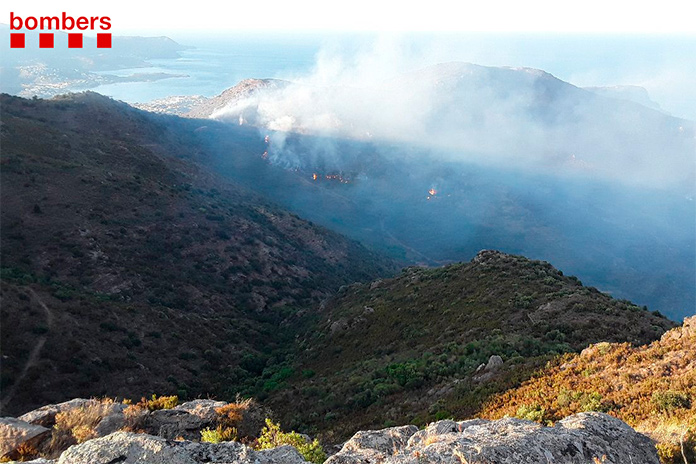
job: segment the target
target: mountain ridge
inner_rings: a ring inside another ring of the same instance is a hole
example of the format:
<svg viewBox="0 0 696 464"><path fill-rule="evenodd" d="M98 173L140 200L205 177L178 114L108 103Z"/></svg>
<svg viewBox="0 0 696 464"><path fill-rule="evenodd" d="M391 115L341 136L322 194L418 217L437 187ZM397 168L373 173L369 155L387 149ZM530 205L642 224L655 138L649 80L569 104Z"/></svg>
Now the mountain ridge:
<svg viewBox="0 0 696 464"><path fill-rule="evenodd" d="M555 356L567 352L578 352L591 343L621 340L638 345L654 340L674 325L658 313L653 314L624 300L616 300L592 287L584 287L577 278L565 275L547 263L484 249L472 261L431 269L407 268L397 277L344 288L322 306L312 329L299 338L294 361L284 364L290 369L312 375L291 377L283 388L268 383L268 404L293 428L324 430L322 437L328 441L339 441L357 429L373 428L386 423L413 423L420 425L442 417L472 417L488 396L516 385Z"/></svg>

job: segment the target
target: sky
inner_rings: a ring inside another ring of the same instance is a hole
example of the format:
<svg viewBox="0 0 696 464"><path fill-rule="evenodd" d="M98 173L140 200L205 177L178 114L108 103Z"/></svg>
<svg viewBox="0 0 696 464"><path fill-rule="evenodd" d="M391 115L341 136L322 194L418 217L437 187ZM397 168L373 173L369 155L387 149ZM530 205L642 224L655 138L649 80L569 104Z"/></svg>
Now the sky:
<svg viewBox="0 0 696 464"><path fill-rule="evenodd" d="M24 0L3 2L3 15L0 22L8 23L10 11L21 16L55 15L64 12L77 16L110 16L115 34L162 34L172 30L215 33L225 31L439 31L476 32L536 32L616 34L679 34L696 35L696 3L692 0L663 0L659 2L640 2L633 0L569 0L499 0L494 2L438 0L423 2L408 2L365 0L338 1L316 0L267 0L263 2L197 0L176 5L171 2L121 0L117 2L96 2L92 0Z"/></svg>
<svg viewBox="0 0 696 464"><path fill-rule="evenodd" d="M110 16L114 35L166 35L186 45L198 45L200 40L214 39L232 34L269 33L299 36L303 33L370 32L400 34L410 32L445 33L444 39L431 40L427 64L455 60L498 66L528 66L543 69L569 82L582 86L626 84L644 86L666 112L696 120L696 88L693 71L696 60L696 0L663 0L659 2L639 2L635 0L498 0L493 2L438 0L417 3L373 0L332 1L322 0L266 0L262 2L197 0L177 6L172 3L123 0L116 2L95 2L91 0L25 0L3 2L0 23L9 23L10 11L22 17L68 14L72 16ZM489 34L489 38L476 35L454 40L445 36L449 33Z"/></svg>

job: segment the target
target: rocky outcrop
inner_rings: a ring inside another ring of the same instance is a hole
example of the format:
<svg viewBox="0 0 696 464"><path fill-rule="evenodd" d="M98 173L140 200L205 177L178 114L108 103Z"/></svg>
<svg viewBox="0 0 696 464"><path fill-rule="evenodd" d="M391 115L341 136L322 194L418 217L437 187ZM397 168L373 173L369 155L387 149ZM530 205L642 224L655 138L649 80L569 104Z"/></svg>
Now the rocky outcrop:
<svg viewBox="0 0 696 464"><path fill-rule="evenodd" d="M421 430L413 425L358 432L333 456L324 464L474 464L591 464L597 462L608 464L659 464L654 444L649 438L638 433L619 419L600 413L582 413L565 418L550 428L531 421L509 418L492 421L480 419L462 421L444 420L433 423ZM152 411L142 410L136 429L147 433L135 433L120 431L102 435L120 424L125 415L119 403L105 403L107 414L97 426L102 428L97 437L67 448L55 461L36 461L36 464L113 464L117 463L180 464L213 463L242 464L306 464L296 448L283 446L270 450L255 451L240 442L200 443L200 429L217 422L219 413L215 410L227 403L210 400L194 400L170 409ZM50 429L13 418L2 418L0 422L0 456L14 458L21 456L17 450L22 444L35 447L50 438ZM42 408L24 416L45 423L56 410L67 411L65 404L84 409L97 400L81 400ZM502 360L492 358L489 364L497 368ZM54 452L47 454L43 451L32 455L57 456Z"/></svg>
<svg viewBox="0 0 696 464"><path fill-rule="evenodd" d="M73 446L63 453L57 463L62 464L133 464L137 463L160 464L230 463L239 464L306 464L294 447L284 446L270 450L256 451L240 443L226 442L217 444L185 441L175 441L149 435L124 432L118 432L110 435Z"/></svg>
<svg viewBox="0 0 696 464"><path fill-rule="evenodd" d="M256 113L257 98L261 92L279 90L285 88L290 82L274 79L245 79L233 87L227 89L217 96L203 100L192 106L189 112L184 114L185 117L200 118L208 118L217 114L222 110L226 108L230 109L231 114L226 116L235 120L239 118L240 123L251 123L255 122L252 115Z"/></svg>
<svg viewBox="0 0 696 464"><path fill-rule="evenodd" d="M28 461L20 461L26 464L55 464L56 462L55 460L51 460L42 458L39 458Z"/></svg>
<svg viewBox="0 0 696 464"><path fill-rule="evenodd" d="M685 340L696 337L696 315L691 317L686 317L683 322L683 326L669 331L662 335L661 341L664 342L672 341Z"/></svg>
<svg viewBox="0 0 696 464"><path fill-rule="evenodd" d="M477 254L472 260L472 262L477 264L482 265L494 264L498 262L510 260L510 256L502 252L495 250L480 250Z"/></svg>
<svg viewBox="0 0 696 464"><path fill-rule="evenodd" d="M13 452L22 446L30 447L37 444L50 434L50 430L42 426L32 424L16 418L8 417L4 418L0 418L0 458L8 457L13 458Z"/></svg>
<svg viewBox="0 0 696 464"><path fill-rule="evenodd" d="M491 355L487 363L480 364L476 370L473 376L474 380L481 382L490 380L495 374L503 365L504 363L502 359L499 355Z"/></svg>
<svg viewBox="0 0 696 464"><path fill-rule="evenodd" d="M417 426L409 425L410 426L395 427L377 431L359 431L347 442L343 446L340 452L326 461L326 464L356 463L373 464L383 462L386 457L394 454L405 447L408 441L418 430Z"/></svg>
<svg viewBox="0 0 696 464"><path fill-rule="evenodd" d="M115 402L103 401L92 399L77 398L61 403L47 405L24 414L18 418L35 425L40 425L49 428L55 426L57 414L79 409L87 411L101 418L95 429L97 436L104 436L120 429L125 426L125 419L123 411L127 408L125 404Z"/></svg>
<svg viewBox="0 0 696 464"><path fill-rule="evenodd" d="M19 419L29 423L46 427L52 427L55 423L55 417L58 413L77 408L84 407L94 400L80 398L76 398L62 403L46 405L42 407L19 416Z"/></svg>
<svg viewBox="0 0 696 464"><path fill-rule="evenodd" d="M151 412L145 416L142 423L142 427L147 433L169 439L183 438L189 440L200 439L200 430L204 428L212 422L205 421L199 416L188 412L184 410L170 409L163 409Z"/></svg>
<svg viewBox="0 0 696 464"><path fill-rule="evenodd" d="M487 421L479 419L466 420L468 421L457 422L450 420L442 420L429 425L428 427L415 433L408 441L407 447L414 448L426 446L439 436L448 433L462 432L466 428L475 425L482 425L487 423Z"/></svg>
<svg viewBox="0 0 696 464"><path fill-rule="evenodd" d="M622 421L602 413L581 413L560 421L553 427L546 427L534 422L509 418L493 421L474 420L462 422L440 421L419 432L405 432L403 428L394 428L368 432L360 432L344 445L340 452L329 459L329 464L352 464L356 463L381 464L460 463L531 464L543 463L548 464L592 463L596 459L605 464L626 464L630 463L659 464L655 448L650 439L636 432ZM393 435L401 436L410 433L409 441L391 439ZM391 450L386 444L395 445Z"/></svg>
<svg viewBox="0 0 696 464"><path fill-rule="evenodd" d="M228 404L227 402L207 399L198 399L183 403L175 407L174 410L184 411L200 418L203 422L207 422L209 423L215 421L217 417L216 409L224 406Z"/></svg>

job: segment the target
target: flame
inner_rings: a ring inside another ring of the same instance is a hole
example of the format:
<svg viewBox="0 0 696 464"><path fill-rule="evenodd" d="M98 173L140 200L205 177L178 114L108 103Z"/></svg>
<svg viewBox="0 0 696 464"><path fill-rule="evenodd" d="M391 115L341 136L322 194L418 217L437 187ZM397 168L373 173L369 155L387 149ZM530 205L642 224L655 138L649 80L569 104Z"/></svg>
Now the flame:
<svg viewBox="0 0 696 464"><path fill-rule="evenodd" d="M315 182L318 178L318 175L315 173L313 173L312 177Z"/></svg>
<svg viewBox="0 0 696 464"><path fill-rule="evenodd" d="M438 193L436 189L432 188L428 190L428 192L431 197L434 196ZM430 197L428 198L429 200L430 198Z"/></svg>

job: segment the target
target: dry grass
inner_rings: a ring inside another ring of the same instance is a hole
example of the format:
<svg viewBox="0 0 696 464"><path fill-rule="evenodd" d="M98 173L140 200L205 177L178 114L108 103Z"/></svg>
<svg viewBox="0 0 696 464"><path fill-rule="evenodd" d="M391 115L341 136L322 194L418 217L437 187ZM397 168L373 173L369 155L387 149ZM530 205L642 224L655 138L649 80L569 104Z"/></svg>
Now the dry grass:
<svg viewBox="0 0 696 464"><path fill-rule="evenodd" d="M85 406L61 412L56 415L55 422L52 432L51 440L41 454L48 457L56 457L66 449L74 444L78 444L97 437L96 428L102 419L112 411L115 403L114 399L106 398L101 399L93 399Z"/></svg>
<svg viewBox="0 0 696 464"><path fill-rule="evenodd" d="M230 427L226 427L220 424L215 429L207 428L201 431L201 441L204 442L215 443L219 443L227 441L237 441L237 432L236 428Z"/></svg>
<svg viewBox="0 0 696 464"><path fill-rule="evenodd" d="M555 421L578 412L594 410L606 412L625 421L637 430L650 436L657 442L660 456L664 463L683 463L685 455L688 462L696 462L696 318L689 318L682 328L674 329L663 336L661 340L636 348L627 343L619 344L602 343L591 346L579 355L564 355L535 377L517 388L495 397L483 407L482 417L499 418L507 415L514 416L520 408L533 406L544 413L538 420L542 422Z"/></svg>
<svg viewBox="0 0 696 464"><path fill-rule="evenodd" d="M237 427L241 422L245 413L249 408L251 401L248 402L236 403L231 403L215 409L218 416L218 422L222 425L229 427Z"/></svg>
<svg viewBox="0 0 696 464"><path fill-rule="evenodd" d="M178 396L162 396L158 397L154 393L150 399L143 397L140 402L139 402L132 406L134 407L150 411L165 409L172 409L178 405Z"/></svg>

